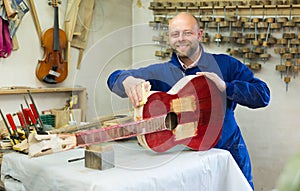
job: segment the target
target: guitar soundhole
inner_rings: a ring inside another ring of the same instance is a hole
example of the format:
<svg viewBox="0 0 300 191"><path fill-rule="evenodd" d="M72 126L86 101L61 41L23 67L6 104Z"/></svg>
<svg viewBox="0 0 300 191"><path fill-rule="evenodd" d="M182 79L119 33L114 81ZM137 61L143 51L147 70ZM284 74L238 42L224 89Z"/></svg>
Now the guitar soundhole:
<svg viewBox="0 0 300 191"><path fill-rule="evenodd" d="M171 112L167 114L165 121L166 128L170 129L168 130L173 130L177 127L178 123L178 118L176 113L172 112Z"/></svg>

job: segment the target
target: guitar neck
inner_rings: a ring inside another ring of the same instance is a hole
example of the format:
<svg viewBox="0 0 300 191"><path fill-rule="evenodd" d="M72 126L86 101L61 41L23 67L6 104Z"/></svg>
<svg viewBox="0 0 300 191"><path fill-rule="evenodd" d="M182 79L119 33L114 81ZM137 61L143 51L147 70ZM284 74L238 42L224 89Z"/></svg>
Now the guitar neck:
<svg viewBox="0 0 300 191"><path fill-rule="evenodd" d="M152 118L129 123L111 126L110 127L94 129L86 131L82 131L75 134L78 146L84 146L88 145L102 143L117 140L133 137L150 133L166 130L168 129L165 125L166 114L162 116L154 117Z"/></svg>
<svg viewBox="0 0 300 191"><path fill-rule="evenodd" d="M58 6L54 7L54 30L53 39L54 37L53 41L54 39L53 46L53 50L55 51L59 51L60 49L59 31L59 23L58 19L59 21L58 14L58 7L56 7Z"/></svg>

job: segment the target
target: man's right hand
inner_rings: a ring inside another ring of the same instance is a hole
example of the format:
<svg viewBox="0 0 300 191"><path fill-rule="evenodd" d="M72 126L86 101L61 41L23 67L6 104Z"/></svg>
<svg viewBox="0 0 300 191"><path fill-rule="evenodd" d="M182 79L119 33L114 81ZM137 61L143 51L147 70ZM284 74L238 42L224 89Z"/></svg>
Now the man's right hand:
<svg viewBox="0 0 300 191"><path fill-rule="evenodd" d="M134 107L136 107L140 106L140 102L142 101L143 97L142 88L146 88L143 85L146 81L142 79L138 78L135 78L131 76L128 76L123 82L123 86L128 97L132 103Z"/></svg>

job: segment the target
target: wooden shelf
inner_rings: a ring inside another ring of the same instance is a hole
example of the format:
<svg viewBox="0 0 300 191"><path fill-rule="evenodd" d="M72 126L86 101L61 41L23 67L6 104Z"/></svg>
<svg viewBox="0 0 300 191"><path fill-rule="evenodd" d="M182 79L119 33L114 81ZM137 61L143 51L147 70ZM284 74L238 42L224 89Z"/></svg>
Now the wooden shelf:
<svg viewBox="0 0 300 191"><path fill-rule="evenodd" d="M4 89L0 89L0 95L18 94L27 94L27 91L30 90L30 93L51 93L68 92L78 92L85 91L85 88L13 88L9 89L5 88Z"/></svg>
<svg viewBox="0 0 300 191"><path fill-rule="evenodd" d="M69 87L53 88L13 88L13 87L9 89L8 88L2 89L0 87L0 95L11 95L24 94L28 94L28 90L29 90L31 94L40 94L63 93L69 93L72 95L78 95L79 101L79 107L81 110L81 119L82 121L86 121L86 100L87 98L86 93L86 89L84 88L73 88Z"/></svg>

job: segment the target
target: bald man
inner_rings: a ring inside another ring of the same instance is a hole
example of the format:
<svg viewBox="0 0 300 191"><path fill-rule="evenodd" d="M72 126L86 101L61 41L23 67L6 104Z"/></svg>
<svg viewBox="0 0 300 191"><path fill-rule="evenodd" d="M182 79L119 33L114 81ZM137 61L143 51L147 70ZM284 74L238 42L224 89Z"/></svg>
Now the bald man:
<svg viewBox="0 0 300 191"><path fill-rule="evenodd" d="M185 76L190 75L203 75L213 81L220 92L226 96L226 109L222 131L220 138L215 148L228 150L232 155L251 186L254 189L252 177L250 157L239 127L235 120L234 113L237 104L251 108L259 108L267 106L270 100L270 92L266 83L255 77L252 71L240 61L228 55L222 54L213 54L205 52L201 43L203 32L199 27L197 19L193 15L183 12L175 16L169 23L169 42L173 52L171 59L167 62L154 64L143 68L128 70L118 70L113 72L109 77L107 83L111 91L122 97L128 97L131 101L133 106L137 107L142 99L142 89L141 82L148 81L151 85L151 91L157 91L168 92L176 82Z"/></svg>

